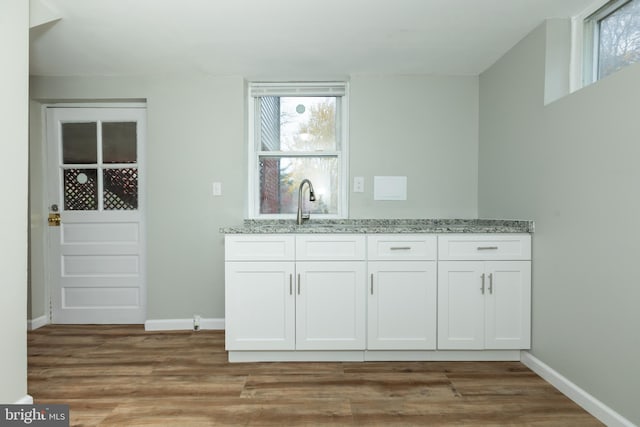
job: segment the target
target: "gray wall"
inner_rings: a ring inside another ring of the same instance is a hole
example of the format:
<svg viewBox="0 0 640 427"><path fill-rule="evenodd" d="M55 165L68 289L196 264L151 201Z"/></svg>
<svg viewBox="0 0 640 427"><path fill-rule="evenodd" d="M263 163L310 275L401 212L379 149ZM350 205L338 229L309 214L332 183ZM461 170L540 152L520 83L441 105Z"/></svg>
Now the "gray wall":
<svg viewBox="0 0 640 427"><path fill-rule="evenodd" d="M640 120L640 65L636 65L545 106L545 48L548 27L544 25L534 31L480 77L479 217L521 217L536 220L533 244L533 355L633 422L639 424L638 387L640 383L640 287L637 268L640 257L640 195L638 188L640 181Z"/></svg>
<svg viewBox="0 0 640 427"><path fill-rule="evenodd" d="M350 168L351 176L365 176L365 193L351 193L350 202L350 218L477 218L478 117L478 77L417 76L375 77L358 76L351 79L351 127ZM407 176L407 201L373 201L373 179L375 175Z"/></svg>
<svg viewBox="0 0 640 427"><path fill-rule="evenodd" d="M0 403L12 404L27 396L26 308L27 304L27 230L28 154L28 79L29 3L22 0L3 0L0 4L0 51L3 57L3 65L0 69L0 126L2 132L0 139L0 150L3 159L0 169L0 193L2 197L2 229L0 233L0 287L1 291L0 308Z"/></svg>
<svg viewBox="0 0 640 427"><path fill-rule="evenodd" d="M31 77L31 96L34 101L31 138L32 161L37 167L43 148L39 103L49 100L147 99L147 151L148 319L191 318L195 313L207 318L224 318L224 290L223 237L218 231L220 227L240 224L245 216L247 178L245 106L245 81L240 77L214 77L194 74L178 76L111 78ZM350 217L421 217L475 217L477 213L478 115L478 77L364 77L356 76L351 79L350 163L351 175L365 177L365 193L351 194ZM408 175L408 200L404 202L373 202L373 175ZM45 286L37 271L32 274L31 318L44 315ZM34 170L32 185L33 204L44 209L42 179ZM223 196L215 198L210 195L213 180L223 182ZM32 240L32 257L37 257L36 241ZM31 212L34 223L44 213ZM42 242L44 233L33 231Z"/></svg>

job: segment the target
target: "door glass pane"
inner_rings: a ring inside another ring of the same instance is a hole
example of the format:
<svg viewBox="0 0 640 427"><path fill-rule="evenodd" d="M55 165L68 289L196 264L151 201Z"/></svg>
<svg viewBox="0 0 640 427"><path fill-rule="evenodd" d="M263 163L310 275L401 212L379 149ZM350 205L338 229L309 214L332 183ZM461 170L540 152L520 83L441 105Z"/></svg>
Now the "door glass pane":
<svg viewBox="0 0 640 427"><path fill-rule="evenodd" d="M97 163L97 124L94 122L90 123L62 123L62 138L63 164L93 164Z"/></svg>
<svg viewBox="0 0 640 427"><path fill-rule="evenodd" d="M261 151L337 151L336 124L336 97L262 97L260 103Z"/></svg>
<svg viewBox="0 0 640 427"><path fill-rule="evenodd" d="M274 214L297 213L298 191L301 180L308 178L312 183L316 198L316 202L310 202L307 188L305 184L303 199L305 212L328 214L337 214L338 199L338 157L261 157L259 161L260 185L260 214Z"/></svg>
<svg viewBox="0 0 640 427"><path fill-rule="evenodd" d="M66 169L63 171L64 179L64 210L97 210L98 205L97 178L97 169Z"/></svg>
<svg viewBox="0 0 640 427"><path fill-rule="evenodd" d="M136 122L104 122L102 125L102 136L103 158L103 163L134 163L137 161L136 152Z"/></svg>
<svg viewBox="0 0 640 427"><path fill-rule="evenodd" d="M138 208L138 172L136 168L129 168L125 169L104 169L103 174L104 198L103 202L105 210L134 210Z"/></svg>

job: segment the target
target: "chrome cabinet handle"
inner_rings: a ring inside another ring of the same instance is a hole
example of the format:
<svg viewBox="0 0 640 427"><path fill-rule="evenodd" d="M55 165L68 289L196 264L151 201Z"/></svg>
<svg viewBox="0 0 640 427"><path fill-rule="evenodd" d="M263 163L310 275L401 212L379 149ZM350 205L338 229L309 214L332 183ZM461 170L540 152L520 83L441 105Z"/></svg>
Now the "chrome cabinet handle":
<svg viewBox="0 0 640 427"><path fill-rule="evenodd" d="M497 250L498 248L498 246L481 246L477 247L477 250L481 251L482 250Z"/></svg>
<svg viewBox="0 0 640 427"><path fill-rule="evenodd" d="M411 250L411 247L409 246L404 246L400 247L390 247L390 250Z"/></svg>
<svg viewBox="0 0 640 427"><path fill-rule="evenodd" d="M485 276L484 272L481 276L482 285L481 286L481 291L484 296L485 292Z"/></svg>
<svg viewBox="0 0 640 427"><path fill-rule="evenodd" d="M290 274L289 281L290 295L294 294L293 293L292 286L292 282L293 278L291 277L294 275Z"/></svg>
<svg viewBox="0 0 640 427"><path fill-rule="evenodd" d="M491 273L488 275L489 279L489 293L492 294L493 294L493 274Z"/></svg>
<svg viewBox="0 0 640 427"><path fill-rule="evenodd" d="M371 273L370 278L370 292L372 296L374 293L374 275L375 274Z"/></svg>
<svg viewBox="0 0 640 427"><path fill-rule="evenodd" d="M297 277L297 294L300 295L300 274L298 274Z"/></svg>

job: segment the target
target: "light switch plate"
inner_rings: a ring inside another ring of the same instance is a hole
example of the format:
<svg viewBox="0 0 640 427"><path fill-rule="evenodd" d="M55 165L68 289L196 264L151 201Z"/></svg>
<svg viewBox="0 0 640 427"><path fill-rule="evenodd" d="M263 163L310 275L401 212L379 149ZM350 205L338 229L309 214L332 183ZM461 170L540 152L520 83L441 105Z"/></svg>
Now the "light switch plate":
<svg viewBox="0 0 640 427"><path fill-rule="evenodd" d="M221 196L222 194L222 186L221 182L213 182L212 185L212 195L215 196Z"/></svg>
<svg viewBox="0 0 640 427"><path fill-rule="evenodd" d="M355 177L354 176L353 191L355 193L363 193L364 191L364 177L359 176Z"/></svg>

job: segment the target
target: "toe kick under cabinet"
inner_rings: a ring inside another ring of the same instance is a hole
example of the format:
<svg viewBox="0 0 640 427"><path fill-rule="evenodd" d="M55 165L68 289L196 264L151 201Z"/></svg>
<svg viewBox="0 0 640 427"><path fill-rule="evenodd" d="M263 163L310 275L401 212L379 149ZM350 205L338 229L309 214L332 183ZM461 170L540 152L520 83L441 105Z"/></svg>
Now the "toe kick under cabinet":
<svg viewBox="0 0 640 427"><path fill-rule="evenodd" d="M530 234L418 234L229 234L225 236L225 311L226 347L231 362L269 361L453 360L519 360L519 350L530 347Z"/></svg>

